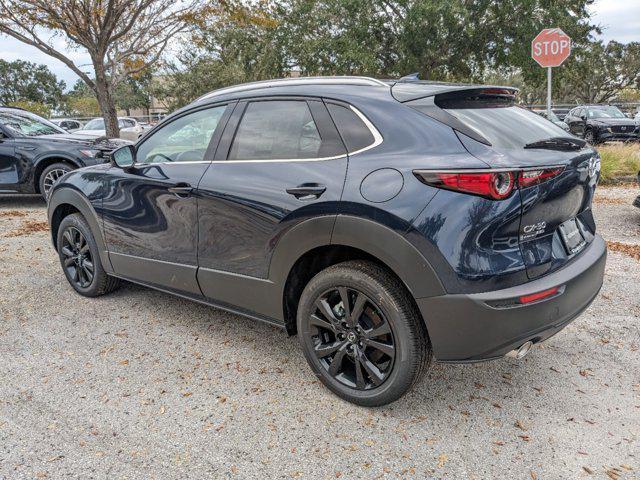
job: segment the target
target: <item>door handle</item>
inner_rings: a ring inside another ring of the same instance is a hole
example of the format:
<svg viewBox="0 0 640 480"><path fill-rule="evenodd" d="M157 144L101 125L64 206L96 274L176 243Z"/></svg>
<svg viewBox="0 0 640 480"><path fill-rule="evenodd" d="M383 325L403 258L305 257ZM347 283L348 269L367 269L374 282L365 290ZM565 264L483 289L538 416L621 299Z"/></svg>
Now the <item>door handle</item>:
<svg viewBox="0 0 640 480"><path fill-rule="evenodd" d="M318 198L326 191L326 186L318 184L312 183L307 184L303 184L296 187L287 189L286 192L292 195L301 200L309 200L313 199Z"/></svg>
<svg viewBox="0 0 640 480"><path fill-rule="evenodd" d="M168 191L174 194L179 197L185 197L189 196L192 192L194 188L190 185L186 183L180 183L168 188Z"/></svg>

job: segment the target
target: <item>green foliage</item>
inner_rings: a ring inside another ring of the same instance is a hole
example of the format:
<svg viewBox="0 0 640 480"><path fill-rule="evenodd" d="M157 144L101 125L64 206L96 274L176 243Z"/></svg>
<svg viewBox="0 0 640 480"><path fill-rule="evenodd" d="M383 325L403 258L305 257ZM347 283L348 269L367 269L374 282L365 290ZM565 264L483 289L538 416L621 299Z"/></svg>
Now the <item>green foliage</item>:
<svg viewBox="0 0 640 480"><path fill-rule="evenodd" d="M116 106L121 109L125 110L130 116L130 110L137 108L149 108L151 99L151 88L152 74L150 70L146 70L134 77L130 76L126 78L116 87L114 95Z"/></svg>
<svg viewBox="0 0 640 480"><path fill-rule="evenodd" d="M544 84L545 72L530 57L530 42L543 27L559 26L579 44L588 44L589 36L598 29L590 23L587 8L593 0L567 0L563 2L540 0L281 0L247 1L225 2L225 8L195 30L188 48L167 71L156 94L165 96L175 106L184 104L209 90L237 82L282 77L297 69L304 75L366 75L391 78L418 71L422 79L461 81L481 81L487 74L498 75L532 87L528 93L532 98L537 96L538 86Z"/></svg>
<svg viewBox="0 0 640 480"><path fill-rule="evenodd" d="M57 108L60 104L65 86L64 81L58 81L57 77L44 65L39 65L30 62L19 60L9 62L0 59L0 104L9 104L17 102L30 102L37 104L46 105L50 108Z"/></svg>
<svg viewBox="0 0 640 480"><path fill-rule="evenodd" d="M601 175L600 182L603 184L610 184L614 183L623 177L635 177L640 171L640 145L636 144L630 144L622 145L612 144L598 147L598 151L601 157Z"/></svg>
<svg viewBox="0 0 640 480"><path fill-rule="evenodd" d="M45 118L50 118L51 110L50 106L43 103L26 100L20 100L6 104L13 107L21 108L30 112L38 115Z"/></svg>

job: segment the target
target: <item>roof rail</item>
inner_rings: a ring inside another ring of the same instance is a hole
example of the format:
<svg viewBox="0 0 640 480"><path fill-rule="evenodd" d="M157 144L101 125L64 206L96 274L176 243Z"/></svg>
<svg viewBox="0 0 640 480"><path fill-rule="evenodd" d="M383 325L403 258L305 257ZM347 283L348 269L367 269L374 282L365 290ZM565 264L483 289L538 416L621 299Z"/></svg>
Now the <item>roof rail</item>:
<svg viewBox="0 0 640 480"><path fill-rule="evenodd" d="M252 82L230 87L227 87L210 92L198 98L197 101L215 97L221 95L236 92L248 91L257 89L277 87L281 86L310 85L316 84L319 85L338 85L343 84L369 86L382 86L389 87L389 85L379 80L370 77L352 76L328 76L324 77L304 77L280 79Z"/></svg>

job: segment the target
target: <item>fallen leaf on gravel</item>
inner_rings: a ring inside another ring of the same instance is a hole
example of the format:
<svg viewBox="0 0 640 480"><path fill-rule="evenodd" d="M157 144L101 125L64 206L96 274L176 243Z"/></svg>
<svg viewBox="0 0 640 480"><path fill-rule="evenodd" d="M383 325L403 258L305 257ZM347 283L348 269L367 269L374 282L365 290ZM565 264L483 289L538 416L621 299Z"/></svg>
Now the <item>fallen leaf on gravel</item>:
<svg viewBox="0 0 640 480"><path fill-rule="evenodd" d="M640 261L640 245L634 244L628 244L620 242L612 241L608 241L606 242L608 249L622 253L627 255L639 261Z"/></svg>
<svg viewBox="0 0 640 480"><path fill-rule="evenodd" d="M22 211L16 210L3 210L5 211L0 211L0 217L23 217L27 216L27 213Z"/></svg>
<svg viewBox="0 0 640 480"><path fill-rule="evenodd" d="M584 466L582 467L585 472L591 475L593 474L593 471L588 467Z"/></svg>
<svg viewBox="0 0 640 480"><path fill-rule="evenodd" d="M514 425L515 426L520 429L524 431L528 430L527 429L527 427L519 420L517 420Z"/></svg>
<svg viewBox="0 0 640 480"><path fill-rule="evenodd" d="M535 472L531 471L530 472L530 476L532 480L537 480L537 474Z"/></svg>
<svg viewBox="0 0 640 480"><path fill-rule="evenodd" d="M8 238L21 236L39 232L49 231L49 224L45 221L27 220L17 229L9 232L3 236Z"/></svg>
<svg viewBox="0 0 640 480"><path fill-rule="evenodd" d="M448 456L445 454L440 454L438 458L438 462L437 467L442 469L448 460Z"/></svg>
<svg viewBox="0 0 640 480"><path fill-rule="evenodd" d="M127 359L125 359L121 361L120 360L119 364L125 366L129 364L129 360Z"/></svg>
<svg viewBox="0 0 640 480"><path fill-rule="evenodd" d="M504 445L504 442L499 440L493 442L495 445L502 446Z"/></svg>
<svg viewBox="0 0 640 480"><path fill-rule="evenodd" d="M584 377L591 376L593 376L594 375L592 371L589 369L583 369L579 371L579 374Z"/></svg>
<svg viewBox="0 0 640 480"><path fill-rule="evenodd" d="M530 442L530 437L527 435L519 435L519 437L523 440L528 442L529 440Z"/></svg>
<svg viewBox="0 0 640 480"><path fill-rule="evenodd" d="M560 371L553 367L550 367L550 371L551 370L557 373L560 373Z"/></svg>
<svg viewBox="0 0 640 480"><path fill-rule="evenodd" d="M475 382L474 384L475 388L479 389L484 388L484 385L478 382Z"/></svg>
<svg viewBox="0 0 640 480"><path fill-rule="evenodd" d="M616 469L610 469L605 471L606 475L613 480L618 480L620 477L620 475Z"/></svg>
<svg viewBox="0 0 640 480"><path fill-rule="evenodd" d="M626 470L631 471L633 471L633 468L631 466L624 464L622 464L621 467Z"/></svg>
<svg viewBox="0 0 640 480"><path fill-rule="evenodd" d="M233 474L237 474L238 472L238 468L236 466L232 466L230 469Z"/></svg>
<svg viewBox="0 0 640 480"><path fill-rule="evenodd" d="M502 408L500 404L496 403L491 404L496 408L500 409Z"/></svg>
<svg viewBox="0 0 640 480"><path fill-rule="evenodd" d="M188 397L192 395L192 392L183 392L182 395L184 397Z"/></svg>

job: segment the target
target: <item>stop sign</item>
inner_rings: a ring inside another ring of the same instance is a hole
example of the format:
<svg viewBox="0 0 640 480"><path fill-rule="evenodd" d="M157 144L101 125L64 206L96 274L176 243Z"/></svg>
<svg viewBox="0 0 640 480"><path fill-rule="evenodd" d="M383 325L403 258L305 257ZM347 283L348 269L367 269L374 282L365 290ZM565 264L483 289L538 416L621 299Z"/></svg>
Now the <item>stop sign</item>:
<svg viewBox="0 0 640 480"><path fill-rule="evenodd" d="M556 67L561 65L571 53L571 38L563 32L560 28L549 28L541 31L532 41L532 57L541 67Z"/></svg>

